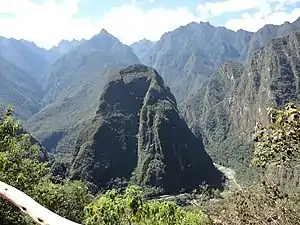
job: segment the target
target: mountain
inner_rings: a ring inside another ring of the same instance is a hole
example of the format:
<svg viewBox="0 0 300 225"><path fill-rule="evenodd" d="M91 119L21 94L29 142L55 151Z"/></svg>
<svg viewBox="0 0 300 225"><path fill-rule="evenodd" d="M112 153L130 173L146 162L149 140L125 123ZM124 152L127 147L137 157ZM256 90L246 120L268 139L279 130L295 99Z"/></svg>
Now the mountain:
<svg viewBox="0 0 300 225"><path fill-rule="evenodd" d="M48 52L46 49L38 47L35 43L24 40L17 40L12 38L8 39L0 36L0 55L1 79L2 83L0 84L1 90L0 104L6 105L11 103L14 107L17 118L24 121L30 118L33 114L37 113L42 106L42 101L44 93L41 86L46 72L49 68L51 64L48 59L56 49ZM68 46L72 42L64 41L61 45L61 51L63 51L62 45ZM67 51L66 47L63 49Z"/></svg>
<svg viewBox="0 0 300 225"><path fill-rule="evenodd" d="M69 153L73 151L76 138L81 126L84 124L86 119L93 115L97 108L99 99L103 89L107 75L113 70L125 67L140 62L129 46L122 44L118 39L103 30L91 39L84 42L65 54L54 63L49 73L46 75L43 87L46 94L44 95L43 102L44 107L30 119L26 122L25 126L48 150L53 151Z"/></svg>
<svg viewBox="0 0 300 225"><path fill-rule="evenodd" d="M73 39L72 41L62 40L57 46L53 46L48 52L47 56L47 60L52 63L53 63L57 60L63 55L67 53L86 40L77 40Z"/></svg>
<svg viewBox="0 0 300 225"><path fill-rule="evenodd" d="M281 107L287 102L292 101L299 104L300 100L299 89L300 67L300 31L289 36L274 40L261 49L253 53L245 65L237 62L230 62L221 67L219 71L214 74L208 84L186 102L183 107L186 120L195 134L203 136L205 141L206 148L216 163L220 163L233 168L247 166L250 160L253 148L251 136L256 124L267 124L268 120L266 110L268 106Z"/></svg>
<svg viewBox="0 0 300 225"><path fill-rule="evenodd" d="M276 25L268 24L266 25L255 33L251 39L250 43L249 44L249 55L256 50L259 49L264 46L270 42L270 40L283 37L288 35L296 31L300 31L300 16L297 20L292 23L288 22L283 23L285 24L280 25Z"/></svg>
<svg viewBox="0 0 300 225"><path fill-rule="evenodd" d="M50 72L46 78L43 87L46 93L44 97L44 104L46 105L56 100L62 99L74 94L85 85L93 81L94 78L99 80L94 84L98 84L103 80L100 74L104 72L106 69L115 65L122 67L132 64L132 62L136 63L140 61L129 46L123 44L116 38L103 29L98 35L96 35L91 39L82 43L76 48L64 55L57 61L53 65Z"/></svg>
<svg viewBox="0 0 300 225"><path fill-rule="evenodd" d="M35 53L41 56L44 56L48 54L48 51L46 49L39 47L33 42L21 39L21 40L18 41L20 42L29 48Z"/></svg>
<svg viewBox="0 0 300 225"><path fill-rule="evenodd" d="M144 40L141 40L130 45L130 46L133 50L136 55L140 57L138 58L144 58L146 54L147 55L149 50L155 45L155 42L152 42L146 39L142 39Z"/></svg>
<svg viewBox="0 0 300 225"><path fill-rule="evenodd" d="M210 77L213 72L225 62L232 59L240 59L245 58L247 51L247 45L253 34L249 32L243 31L234 32L223 27L215 27L207 23L198 23L194 22L184 26L182 26L175 30L164 34L159 41L155 43L147 53L143 55L138 55L142 62L157 69L164 79L166 83L170 87L176 98L180 102L185 99L188 94L198 89L201 85L203 81Z"/></svg>
<svg viewBox="0 0 300 225"><path fill-rule="evenodd" d="M9 39L2 37L0 39L0 56L13 64L20 69L25 72L38 81L40 80L41 75L46 67L49 65L46 59L46 54L45 50L38 47L33 43L23 40L18 40L11 38Z"/></svg>
<svg viewBox="0 0 300 225"><path fill-rule="evenodd" d="M248 32L243 30L234 31L221 27L215 27L206 22L197 23L193 22L185 26L181 26L173 31L165 33L158 42L152 44L150 48L146 40L141 43L133 46L142 63L154 67L160 73L180 104L186 99L188 95L194 93L203 86L205 81L225 63L232 60L243 62L249 58L253 52L264 46L273 39L282 37L290 34L296 31L300 30L300 18L292 23L285 23L279 26L273 25L267 25L255 33ZM140 52L137 46L144 50Z"/></svg>
<svg viewBox="0 0 300 225"><path fill-rule="evenodd" d="M178 192L182 189L190 190L205 182L215 187L221 185L222 175L213 165L212 161L204 149L202 142L194 136L178 112L176 101L169 88L165 86L163 80L154 69L141 65L133 65L111 74L101 96L97 111L89 120L78 137L76 144L76 149L69 176L74 179L84 179L100 188L109 187L120 179L131 180L140 185L154 187L161 189L166 193Z"/></svg>
<svg viewBox="0 0 300 225"><path fill-rule="evenodd" d="M42 100L42 91L40 86L32 76L23 71L7 60L0 57L0 105L5 106L10 104L14 107L17 118L25 120L29 118L40 109Z"/></svg>

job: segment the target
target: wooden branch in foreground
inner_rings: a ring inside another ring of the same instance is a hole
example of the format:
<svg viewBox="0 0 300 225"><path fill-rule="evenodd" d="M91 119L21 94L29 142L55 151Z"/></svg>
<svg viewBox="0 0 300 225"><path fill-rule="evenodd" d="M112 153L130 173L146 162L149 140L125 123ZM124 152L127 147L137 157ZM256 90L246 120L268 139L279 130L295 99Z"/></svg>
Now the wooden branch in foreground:
<svg viewBox="0 0 300 225"><path fill-rule="evenodd" d="M16 206L24 213L26 214L39 224L44 225L80 225L80 224L73 222L62 217L52 212L46 208L35 201L24 193L13 187L5 183L0 181L0 196L9 201Z"/></svg>

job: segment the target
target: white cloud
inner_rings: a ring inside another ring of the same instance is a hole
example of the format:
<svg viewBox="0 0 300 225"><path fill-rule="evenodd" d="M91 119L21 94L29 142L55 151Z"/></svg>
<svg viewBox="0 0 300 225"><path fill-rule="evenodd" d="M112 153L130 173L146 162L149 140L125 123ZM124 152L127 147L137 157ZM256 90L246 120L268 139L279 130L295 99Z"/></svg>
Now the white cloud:
<svg viewBox="0 0 300 225"><path fill-rule="evenodd" d="M33 41L39 45L49 48L61 41L63 39L69 40L74 39L89 38L104 28L124 42L128 44L146 37L151 40L157 40L165 32L174 29L179 26L190 22L200 20L192 13L185 8L166 9L156 8L145 11L135 5L129 4L113 8L104 14L100 20L93 23L91 18L77 18L73 16L78 12L78 0L65 0L60 4L53 0L48 0L43 4L38 4L28 0L0 0L0 13L11 13L15 14L15 18L0 18L0 36L11 37L19 39L24 39Z"/></svg>
<svg viewBox="0 0 300 225"><path fill-rule="evenodd" d="M199 21L200 19L190 12L185 8L168 9L156 8L147 11L143 11L143 10L135 6L129 5L123 5L123 6L116 8L111 9L99 22L98 27L105 27L110 32L121 39L125 43L131 43L134 41L142 39L145 37L151 40L155 40L159 39L162 34L169 31L193 21Z"/></svg>
<svg viewBox="0 0 300 225"><path fill-rule="evenodd" d="M292 22L299 18L300 14L300 8L296 8L290 13L285 12L283 11L279 11L265 15L265 14L261 12L257 12L253 14L246 13L242 14L241 18L232 19L226 22L225 27L226 27L233 30L237 30L242 28L249 31L256 31L262 27L266 24L273 24L278 25L282 24L287 21Z"/></svg>
<svg viewBox="0 0 300 225"><path fill-rule="evenodd" d="M197 8L201 15L208 18L219 16L220 16L225 13L239 12L242 11L251 9L256 8L262 5L263 0L253 0L249 1L235 0L227 0L223 1L213 2L208 2L203 4L199 4Z"/></svg>
<svg viewBox="0 0 300 225"><path fill-rule="evenodd" d="M48 48L57 43L63 39L84 38L90 36L94 33L94 28L88 18L73 18L78 9L76 0L66 0L62 3L58 4L55 0L47 0L45 4L38 4L28 0L0 0L0 8L2 12L14 13L15 17L3 18L0 19L0 36L13 37L19 39L23 38L24 39L33 41L42 46L48 47Z"/></svg>
<svg viewBox="0 0 300 225"><path fill-rule="evenodd" d="M241 11L252 10L257 10L262 11L265 13L270 13L275 9L281 9L285 6L288 5L292 5L299 2L299 0L247 0L249 1L243 0L220 0L222 1L212 2L207 2L203 4L199 4L197 8L201 15L202 16L206 18L212 18L218 16L220 16L226 13L243 12Z"/></svg>
<svg viewBox="0 0 300 225"><path fill-rule="evenodd" d="M300 15L300 8L296 8L291 12L285 12L286 6L292 6L297 3L299 3L299 0L253 0L249 1L239 0L223 0L216 2L208 2L203 4L199 4L197 8L201 16L207 19L211 19L220 16L224 14L237 13L242 13L238 18L229 19L224 26L230 29L237 30L241 28L250 31L256 31L262 27L266 24L275 24L279 25L287 21L292 22L297 19ZM254 10L254 13L246 12L250 10Z"/></svg>
<svg viewBox="0 0 300 225"><path fill-rule="evenodd" d="M29 0L0 0L0 13L16 15L13 17L0 18L0 36L11 37L33 41L39 45L48 48L59 43L63 39L72 40L73 38L78 39L89 39L103 28L107 30L126 44L130 44L135 41L145 38L152 40L158 40L162 34L193 21L201 21L224 14L228 12L242 12L241 17L229 20L224 26L236 30L241 28L254 31L260 28L266 23L273 23L278 24L288 21L293 21L300 15L300 11L296 9L291 13L284 12L284 6L298 2L298 0L253 0L249 1L235 0L223 0L219 2L211 3L207 3L198 7L200 12L197 16L187 8L181 7L169 9L155 8L144 10L131 2L127 4L112 8L108 11L96 22L88 17L82 18L74 17L79 10L78 5L78 0L63 0L60 4L55 0L46 0L45 3L35 3ZM255 9L258 11L253 14L243 12L248 9Z"/></svg>

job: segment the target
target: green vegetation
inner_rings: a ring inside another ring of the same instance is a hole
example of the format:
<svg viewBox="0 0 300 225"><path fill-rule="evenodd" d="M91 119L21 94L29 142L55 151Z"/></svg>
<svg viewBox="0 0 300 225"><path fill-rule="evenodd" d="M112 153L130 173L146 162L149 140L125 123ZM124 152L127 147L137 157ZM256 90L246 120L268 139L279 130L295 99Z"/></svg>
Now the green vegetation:
<svg viewBox="0 0 300 225"><path fill-rule="evenodd" d="M83 130L77 137L76 148L70 171L70 178L75 179L83 179L99 188L110 189L117 179L121 178L143 187L155 187L163 191L159 194L172 194L184 191L191 191L203 182L217 188L222 186L222 174L215 168L211 159L204 149L202 142L196 138L178 112L176 101L174 97L155 70L143 65L133 65L119 71L112 75L101 96L97 112L86 124Z"/></svg>
<svg viewBox="0 0 300 225"><path fill-rule="evenodd" d="M253 163L258 166L264 167L269 164L281 165L290 166L295 162L299 161L300 157L300 109L297 108L295 104L288 103L283 110L278 110L271 108L268 109L268 114L271 120L271 124L265 127L260 128L256 133L255 140L258 142L255 149Z"/></svg>
<svg viewBox="0 0 300 225"><path fill-rule="evenodd" d="M63 185L51 175L47 164L39 161L40 148L36 145L31 144L29 134L19 134L21 130L21 125L13 117L11 108L7 108L4 114L0 116L0 180L17 188L46 206L51 210L75 221L81 221L83 218L83 207L87 204L91 202L86 188L84 184L78 181L74 182L67 182ZM0 199L0 225L23 225L32 224L17 209L2 199Z"/></svg>
<svg viewBox="0 0 300 225"><path fill-rule="evenodd" d="M34 135L48 151L59 153L63 161L68 161L75 147L76 139L82 128L89 119L93 117L99 106L99 99L103 91L104 86L109 75L117 69L139 63L139 59L135 55L130 47L123 44L113 36L105 32L101 32L100 34L96 35L91 39L84 42L71 51L65 54L56 61L51 67L50 71L46 73L44 81L42 85L44 93L42 102L45 107L26 121L25 126L32 135Z"/></svg>
<svg viewBox="0 0 300 225"><path fill-rule="evenodd" d="M47 164L39 161L39 148L31 143L28 134L20 134L21 125L13 117L11 108L7 109L1 117L0 124L0 180L14 186L27 194L54 212L74 221L88 225L102 225L106 224L135 225L153 224L162 225L170 224L197 225L238 225L261 224L291 225L300 224L300 194L296 186L286 184L291 182L290 177L280 177L276 174L268 173L279 169L296 171L295 164L299 163L299 150L300 142L299 133L300 109L293 104L289 103L282 109L269 109L270 124L259 128L256 132L255 139L256 143L253 158L253 165L261 167L263 171L260 183L247 187L243 187L226 198L222 198L221 194L205 187L198 190L199 198L205 203L200 207L180 207L175 202L145 199L141 188L134 186L127 187L125 191L110 190L96 198L89 193L85 184L79 181L66 181L51 175ZM32 225L31 220L21 214L17 209L1 198L0 203L0 223L4 225ZM218 196L219 201L211 204L210 199ZM284 179L284 185L280 183L278 178Z"/></svg>
<svg viewBox="0 0 300 225"><path fill-rule="evenodd" d="M21 125L12 118L12 108L7 108L4 115L0 117L1 118L0 123L0 180L9 184L21 190L27 194L32 195L34 191L34 187L40 183L48 175L48 171L45 163L39 163L38 158L39 150L37 146L31 145L28 135L17 135ZM1 205L0 210L0 224L6 225L13 224L26 224L24 220L20 214L15 212L15 209L1 199L0 202Z"/></svg>
<svg viewBox="0 0 300 225"><path fill-rule="evenodd" d="M41 204L47 208L61 216L69 219L75 222L80 223L84 217L84 207L88 204L93 200L93 195L89 194L88 190L86 186L83 182L77 181L69 182L65 181L57 184L48 180L41 183L35 187L33 194L33 198Z"/></svg>
<svg viewBox="0 0 300 225"><path fill-rule="evenodd" d="M252 54L247 64L242 65L241 63L229 62L223 65L211 78L209 82L181 107L184 112L184 115L191 129L199 138L203 138L207 152L210 154L215 163L231 168L238 172L239 182L247 182L252 180L257 168L250 167L254 148L254 143L251 137L254 131L256 124L266 124L270 121L267 116L267 108L271 106L274 107L281 107L288 102L300 103L299 92L299 86L297 82L299 78L299 49L300 33L296 32L286 37L274 40L269 43L263 48Z"/></svg>
<svg viewBox="0 0 300 225"><path fill-rule="evenodd" d="M31 144L29 136L24 134L18 134L21 128L20 124L12 116L12 109L9 107L1 117L0 124L0 180L14 186L28 195L33 197L38 202L54 212L71 220L89 225L114 224L154 224L161 225L168 224L199 225L208 223L208 217L198 210L197 212L187 211L173 203L169 202L147 201L138 187L132 186L128 187L123 195L114 190L109 191L105 194L97 198L88 193L86 185L79 181L65 181L52 176L46 163L39 162L39 147ZM9 203L0 198L0 225L32 225L32 222L21 214L18 210Z"/></svg>
<svg viewBox="0 0 300 225"><path fill-rule="evenodd" d="M194 212L184 210L174 203L168 202L146 201L141 190L137 186L132 186L127 188L124 194L118 194L115 190L109 191L90 205L86 207L86 225L103 225L101 224L113 225L117 224L122 225L144 225L148 224L159 225L201 225L208 224L209 218L200 211Z"/></svg>
<svg viewBox="0 0 300 225"><path fill-rule="evenodd" d="M270 120L270 124L260 128L256 131L255 140L256 142L253 160L253 164L263 168L261 182L240 190L220 204L210 212L217 224L232 225L265 224L290 225L300 224L300 193L297 186L291 185L292 181L288 176L280 177L271 173L279 169L284 170L291 170L299 172L295 163L299 164L300 138L299 140L300 109L293 104L289 103L282 109L269 108L268 113ZM282 178L284 182L279 182Z"/></svg>

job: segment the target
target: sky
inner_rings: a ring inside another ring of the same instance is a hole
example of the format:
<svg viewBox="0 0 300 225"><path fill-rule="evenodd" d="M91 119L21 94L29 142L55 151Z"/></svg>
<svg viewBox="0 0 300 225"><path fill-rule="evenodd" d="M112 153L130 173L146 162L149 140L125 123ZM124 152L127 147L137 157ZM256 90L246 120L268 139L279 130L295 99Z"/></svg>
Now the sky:
<svg viewBox="0 0 300 225"><path fill-rule="evenodd" d="M61 40L84 39L88 39L99 32L103 28L126 44L130 44L144 38L154 41L158 40L164 32L173 30L182 25L185 25L191 22L209 21L212 25L225 27L234 30L242 29L250 31L256 31L266 24L281 24L287 21L292 22L296 20L300 15L300 0L0 0L0 35L9 38L23 39L35 42L38 46L43 47L48 49L58 44Z"/></svg>

